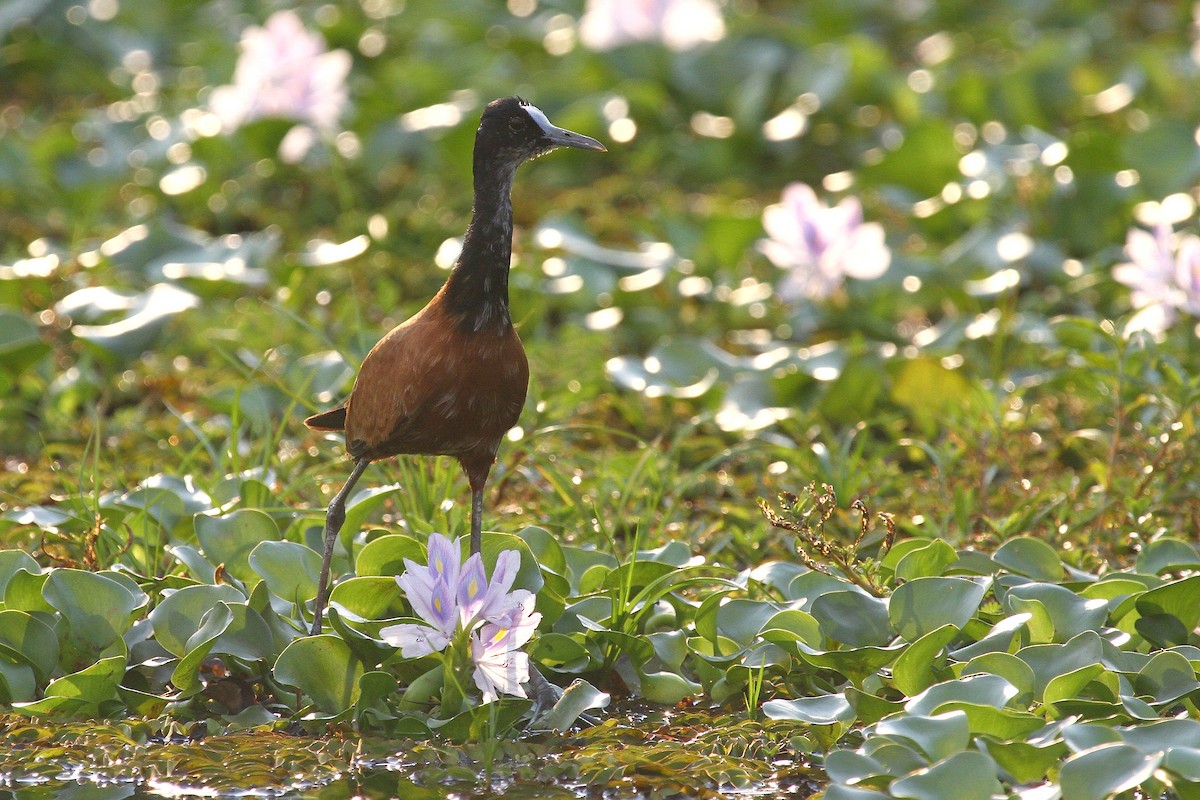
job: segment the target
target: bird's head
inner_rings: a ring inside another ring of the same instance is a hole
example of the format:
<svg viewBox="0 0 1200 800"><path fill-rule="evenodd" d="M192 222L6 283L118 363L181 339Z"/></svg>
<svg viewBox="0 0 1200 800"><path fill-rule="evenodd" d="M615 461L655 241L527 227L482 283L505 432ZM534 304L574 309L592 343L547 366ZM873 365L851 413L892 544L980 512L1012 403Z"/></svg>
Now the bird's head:
<svg viewBox="0 0 1200 800"><path fill-rule="evenodd" d="M516 97L494 100L485 108L476 137L476 157L483 155L516 165L560 147L569 147L602 152L607 150L598 140L553 125L541 110L526 101Z"/></svg>

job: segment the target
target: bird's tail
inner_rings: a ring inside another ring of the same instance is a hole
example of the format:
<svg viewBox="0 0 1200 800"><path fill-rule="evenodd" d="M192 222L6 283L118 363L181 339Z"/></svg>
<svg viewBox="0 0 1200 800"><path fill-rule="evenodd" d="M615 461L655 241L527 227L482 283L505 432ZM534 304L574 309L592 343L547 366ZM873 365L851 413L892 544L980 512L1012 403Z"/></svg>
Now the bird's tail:
<svg viewBox="0 0 1200 800"><path fill-rule="evenodd" d="M335 409L308 417L304 420L304 424L310 429L326 431L344 431L347 410L344 405Z"/></svg>

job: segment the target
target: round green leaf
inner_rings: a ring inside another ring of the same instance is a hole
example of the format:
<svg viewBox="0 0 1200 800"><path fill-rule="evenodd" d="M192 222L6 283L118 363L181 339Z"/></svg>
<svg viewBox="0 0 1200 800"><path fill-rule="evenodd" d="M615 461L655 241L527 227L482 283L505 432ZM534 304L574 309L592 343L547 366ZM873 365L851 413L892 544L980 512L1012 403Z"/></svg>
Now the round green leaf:
<svg viewBox="0 0 1200 800"><path fill-rule="evenodd" d="M296 639L280 654L273 671L276 680L299 690L310 698L323 713L336 716L352 708L357 701L361 691L360 680L364 672L363 665L354 656L348 645L338 637L329 634Z"/></svg>
<svg viewBox="0 0 1200 800"><path fill-rule="evenodd" d="M194 517L195 532L206 557L214 565L224 564L226 572L239 580L252 585L258 581L258 576L249 566L249 555L262 541L274 541L279 539L279 531L274 519L259 509L246 508L222 515L199 514Z"/></svg>
<svg viewBox="0 0 1200 800"><path fill-rule="evenodd" d="M262 578L273 595L289 602L300 604L315 597L322 556L306 546L291 541L262 541L254 547L248 558L249 567Z"/></svg>
<svg viewBox="0 0 1200 800"><path fill-rule="evenodd" d="M888 623L888 611L885 602L860 592L843 589L822 594L813 601L809 610L819 623L822 631L828 638L852 647L884 645L892 638Z"/></svg>
<svg viewBox="0 0 1200 800"><path fill-rule="evenodd" d="M939 576L918 578L899 586L891 596L888 606L888 617L893 627L908 641L913 641L945 625L951 625L960 631L974 615L988 587L971 579Z"/></svg>
<svg viewBox="0 0 1200 800"><path fill-rule="evenodd" d="M219 602L238 603L246 600L236 588L226 584L216 585L196 585L177 590L165 596L149 615L155 638L164 649L177 656L184 656L189 639L197 632L205 615Z"/></svg>
<svg viewBox="0 0 1200 800"><path fill-rule="evenodd" d="M964 751L969 742L970 733L967 715L959 710L946 713L934 716L924 716L904 714L880 721L876 726L876 733L891 738L900 737L916 744L932 762Z"/></svg>
<svg viewBox="0 0 1200 800"><path fill-rule="evenodd" d="M1146 754L1132 746L1116 743L1109 743L1087 750L1072 757L1062 765L1059 780L1063 796L1075 800L1104 800L1116 794L1136 787L1152 776L1162 760L1162 754Z"/></svg>
<svg viewBox="0 0 1200 800"><path fill-rule="evenodd" d="M140 589L137 594L131 593L125 584L101 574L74 569L59 568L50 572L43 587L43 595L48 603L58 611L69 627L71 643L92 652L102 651L120 638L130 626L134 612L144 607L150 600Z"/></svg>
<svg viewBox="0 0 1200 800"><path fill-rule="evenodd" d="M1001 795L1001 787L996 775L996 764L986 755L976 750L958 753L925 769L921 770L892 782L889 789L891 795L898 798L913 798L917 800L989 800L995 795Z"/></svg>
<svg viewBox="0 0 1200 800"><path fill-rule="evenodd" d="M1008 540L1001 545L992 556L994 561L1013 572L1030 578L1034 580L1050 582L1061 580L1065 570L1056 550L1041 539L1030 537L1017 537Z"/></svg>

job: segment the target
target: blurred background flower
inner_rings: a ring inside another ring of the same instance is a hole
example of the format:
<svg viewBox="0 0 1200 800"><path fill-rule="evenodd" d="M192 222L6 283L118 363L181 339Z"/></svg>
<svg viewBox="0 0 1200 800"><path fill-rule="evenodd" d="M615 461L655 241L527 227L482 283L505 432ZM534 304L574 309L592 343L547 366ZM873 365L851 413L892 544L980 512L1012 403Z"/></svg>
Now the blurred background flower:
<svg viewBox="0 0 1200 800"><path fill-rule="evenodd" d="M628 43L642 41L660 41L672 50L684 50L706 42L716 42L725 36L724 21L719 8L713 0L588 0L585 12L580 21L579 34L583 44L591 50L608 50Z"/></svg>
<svg viewBox="0 0 1200 800"><path fill-rule="evenodd" d="M1131 303L1136 312L1126 326L1126 333L1143 330L1156 334L1161 333L1174 324L1181 310L1193 315L1200 315L1200 237L1190 234L1176 237L1169 222L1161 221L1155 225L1153 233L1137 228L1130 229L1124 250L1130 261L1117 264L1112 271L1114 279L1131 288Z"/></svg>
<svg viewBox="0 0 1200 800"><path fill-rule="evenodd" d="M831 208L819 200L810 186L794 182L785 188L780 203L765 208L762 221L769 238L759 242L759 249L776 267L788 271L777 287L780 297L789 303L805 299L820 300L828 298L841 287L846 277L873 279L885 273L892 257L884 239L884 231L880 223L864 223L861 204L856 198L847 197Z"/></svg>
<svg viewBox="0 0 1200 800"><path fill-rule="evenodd" d="M262 27L252 26L243 31L233 84L218 87L211 93L210 106L227 132L259 118L283 118L302 123L290 131L280 146L280 156L291 164L301 160L316 140L316 132L336 132L348 99L345 81L351 66L351 55L343 49L328 51L323 37L318 33L307 30L297 14L291 10L274 13Z"/></svg>

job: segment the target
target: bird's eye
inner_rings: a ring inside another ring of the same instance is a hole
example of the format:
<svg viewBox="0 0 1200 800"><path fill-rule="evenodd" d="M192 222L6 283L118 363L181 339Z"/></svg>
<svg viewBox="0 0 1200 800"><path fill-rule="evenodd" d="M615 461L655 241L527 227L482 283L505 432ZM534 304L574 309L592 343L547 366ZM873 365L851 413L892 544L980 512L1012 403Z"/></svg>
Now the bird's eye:
<svg viewBox="0 0 1200 800"><path fill-rule="evenodd" d="M509 126L511 131L516 132L521 129L522 125L520 120L516 118L511 118L509 121Z"/></svg>

